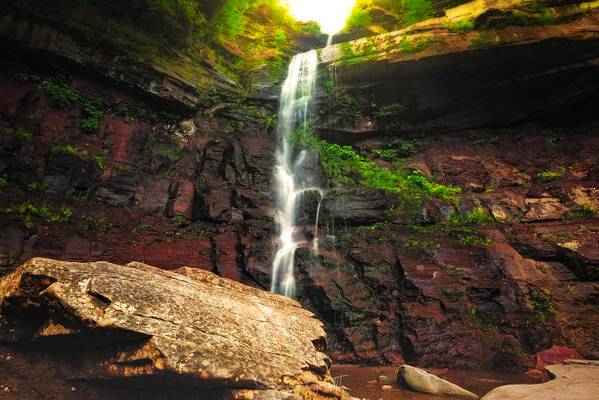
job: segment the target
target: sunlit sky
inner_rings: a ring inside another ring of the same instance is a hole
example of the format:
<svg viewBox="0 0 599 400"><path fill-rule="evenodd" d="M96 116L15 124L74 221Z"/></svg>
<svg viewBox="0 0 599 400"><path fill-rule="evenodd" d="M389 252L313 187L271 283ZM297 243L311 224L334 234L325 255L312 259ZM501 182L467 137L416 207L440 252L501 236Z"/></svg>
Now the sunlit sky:
<svg viewBox="0 0 599 400"><path fill-rule="evenodd" d="M341 31L350 15L351 11L355 4L356 0L281 0L282 4L288 7L293 16L297 19L304 22L311 21L317 22L320 26L323 33L331 35Z"/></svg>

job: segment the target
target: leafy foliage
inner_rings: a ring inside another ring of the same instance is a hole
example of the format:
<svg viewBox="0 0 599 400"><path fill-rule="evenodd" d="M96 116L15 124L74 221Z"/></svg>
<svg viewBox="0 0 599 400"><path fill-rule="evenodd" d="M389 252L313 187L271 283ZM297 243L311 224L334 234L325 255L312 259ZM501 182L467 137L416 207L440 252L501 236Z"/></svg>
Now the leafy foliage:
<svg viewBox="0 0 599 400"><path fill-rule="evenodd" d="M428 198L437 198L445 202L455 204L458 200L460 189L447 186L431 181L418 173L399 168L392 170L378 166L371 160L359 154L350 146L343 146L331 143L316 137L311 128L307 127L296 132L295 139L300 144L311 146L319 153L320 159L329 177L337 182L347 186L358 185L366 187L386 190L405 194L416 200L424 200Z"/></svg>
<svg viewBox="0 0 599 400"><path fill-rule="evenodd" d="M81 121L81 126L83 130L90 133L94 133L98 131L101 119L102 119L104 114L100 109L97 101L86 100L83 105L83 107L86 117L85 119Z"/></svg>
<svg viewBox="0 0 599 400"><path fill-rule="evenodd" d="M79 98L77 94L73 92L71 88L66 85L49 81L42 82L42 87L48 94L52 96L55 102L62 107L66 107L71 105Z"/></svg>

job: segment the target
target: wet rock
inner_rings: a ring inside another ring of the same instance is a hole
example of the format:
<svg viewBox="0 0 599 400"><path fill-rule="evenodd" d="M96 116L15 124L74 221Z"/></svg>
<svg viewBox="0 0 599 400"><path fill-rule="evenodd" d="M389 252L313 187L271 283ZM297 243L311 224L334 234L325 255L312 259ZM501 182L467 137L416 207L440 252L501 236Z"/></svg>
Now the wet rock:
<svg viewBox="0 0 599 400"><path fill-rule="evenodd" d="M425 393L437 395L458 396L474 399L478 399L479 396L456 385L427 372L421 369L406 365L402 365L399 369L397 377L398 382L402 383L412 390Z"/></svg>
<svg viewBox="0 0 599 400"><path fill-rule="evenodd" d="M351 224L365 224L377 222L385 218L386 213L388 206L386 195L383 191L374 189L356 189L352 190L346 189L336 189L327 193L321 204L321 210L324 216L335 219L346 221Z"/></svg>
<svg viewBox="0 0 599 400"><path fill-rule="evenodd" d="M556 378L548 382L542 384L524 385L511 385L501 386L493 390L484 396L481 400L507 400L540 399L579 400L595 400L599 399L599 393L597 390L597 377L599 373L599 366L573 365L549 365L545 368Z"/></svg>
<svg viewBox="0 0 599 400"><path fill-rule="evenodd" d="M225 388L229 390L260 388L290 393L281 396L273 392L261 394L264 399L297 399L292 393L311 393L313 385L333 398L346 399L348 394L332 384L332 379L328 373L328 357L322 353L325 336L321 323L294 300L248 287L202 270L182 268L173 273L139 263L122 266L105 262L77 263L34 258L0 281L0 339L26 347L33 344L50 352L58 346L64 350L54 353L53 367L60 369L66 378L80 381L121 379L130 380L145 378L152 382L169 381L188 386Z"/></svg>

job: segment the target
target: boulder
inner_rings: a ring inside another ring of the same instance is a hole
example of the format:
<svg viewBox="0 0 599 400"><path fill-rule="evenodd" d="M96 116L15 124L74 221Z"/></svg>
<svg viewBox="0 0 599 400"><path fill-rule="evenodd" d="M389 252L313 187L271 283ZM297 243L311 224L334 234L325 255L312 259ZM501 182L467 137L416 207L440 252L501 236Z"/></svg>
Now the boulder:
<svg viewBox="0 0 599 400"><path fill-rule="evenodd" d="M409 389L420 392L437 395L458 396L475 399L479 399L479 396L450 382L440 378L421 369L407 365L403 365L399 369L397 378L398 382L405 384Z"/></svg>
<svg viewBox="0 0 599 400"><path fill-rule="evenodd" d="M537 353L536 364L536 369L544 369L547 365L562 364L564 360L571 359L583 359L576 350L564 347L558 346L552 346L551 348Z"/></svg>
<svg viewBox="0 0 599 400"><path fill-rule="evenodd" d="M544 399L567 400L599 400L599 393L596 380L599 375L599 366L585 365L549 365L545 367L556 379L542 384L528 384L507 385L496 388L484 396L481 400L523 400Z"/></svg>
<svg viewBox="0 0 599 400"><path fill-rule="evenodd" d="M59 369L66 380L118 382L143 382L149 386L172 385L210 391L209 399L220 399L234 394L238 398L290 399L305 398L349 399L347 393L334 385L328 371L330 361L323 352L326 340L322 324L294 300L249 287L202 270L184 267L174 271L166 271L144 264L135 262L123 266L105 262L76 263L34 257L0 281L0 340L21 349L48 354L53 368ZM215 389L223 395L214 397Z"/></svg>

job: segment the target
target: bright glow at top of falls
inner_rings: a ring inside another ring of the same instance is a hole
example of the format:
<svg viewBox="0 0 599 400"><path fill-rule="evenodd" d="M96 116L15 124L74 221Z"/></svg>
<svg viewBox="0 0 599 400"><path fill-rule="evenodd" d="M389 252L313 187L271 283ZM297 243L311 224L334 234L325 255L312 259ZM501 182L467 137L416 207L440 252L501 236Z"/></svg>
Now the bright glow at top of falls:
<svg viewBox="0 0 599 400"><path fill-rule="evenodd" d="M278 146L275 155L274 180L276 195L276 218L280 229L278 249L273 262L271 291L293 297L295 291L294 266L294 255L298 244L294 238L297 206L303 194L310 191L319 191L319 188L303 187L298 182L297 172L305 159L305 152L294 153L292 135L295 130L309 122L316 85L318 58L316 51L312 50L295 56L290 63L288 74L281 91L277 131Z"/></svg>
<svg viewBox="0 0 599 400"><path fill-rule="evenodd" d="M299 20L304 22L311 21L317 22L320 26L322 32L329 35L333 35L342 30L354 7L356 0L281 0L282 4L286 6L294 17Z"/></svg>

